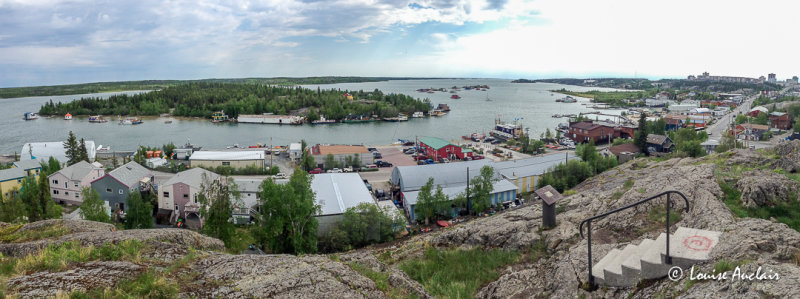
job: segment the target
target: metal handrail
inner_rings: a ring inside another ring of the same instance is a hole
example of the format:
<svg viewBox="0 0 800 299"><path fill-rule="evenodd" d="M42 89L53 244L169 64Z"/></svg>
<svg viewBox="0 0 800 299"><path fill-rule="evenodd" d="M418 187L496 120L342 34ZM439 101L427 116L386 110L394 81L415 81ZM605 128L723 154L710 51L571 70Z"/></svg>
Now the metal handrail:
<svg viewBox="0 0 800 299"><path fill-rule="evenodd" d="M582 238L584 237L583 230L583 224L587 224L588 266L588 279L589 285L593 290L595 287L594 278L592 272L592 268L591 235L591 223L592 221L642 204L661 197L667 195L666 206L666 256L665 261L668 265L672 263L671 257L669 253L670 213L671 203L670 194L674 193L681 196L685 202L685 212L689 212L689 202L686 196L682 192L672 190L663 192L643 200L602 214L591 217L582 221L579 226L580 234Z"/></svg>

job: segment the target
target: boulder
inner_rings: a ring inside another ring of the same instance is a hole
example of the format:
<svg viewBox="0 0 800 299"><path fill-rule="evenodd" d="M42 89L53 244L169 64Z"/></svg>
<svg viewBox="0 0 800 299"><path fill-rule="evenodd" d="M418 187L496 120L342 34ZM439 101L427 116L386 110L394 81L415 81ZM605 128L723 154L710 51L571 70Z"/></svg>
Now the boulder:
<svg viewBox="0 0 800 299"><path fill-rule="evenodd" d="M133 263L121 261L99 261L79 265L69 270L53 273L45 271L20 276L9 279L7 283L8 293L23 298L43 298L76 291L85 291L97 288L105 288L114 285L121 280L135 277L146 268Z"/></svg>
<svg viewBox="0 0 800 299"><path fill-rule="evenodd" d="M775 167L783 169L790 173L797 172L800 168L800 140L792 140L792 141L780 143L775 146L775 152L779 158L774 164Z"/></svg>
<svg viewBox="0 0 800 299"><path fill-rule="evenodd" d="M410 278L407 274L400 270L395 268L390 268L390 274L388 278L388 282L392 287L400 289L410 293L414 295L418 298L425 299L431 299L433 298L424 288L420 283Z"/></svg>
<svg viewBox="0 0 800 299"><path fill-rule="evenodd" d="M778 202L789 200L792 194L797 191L798 183L781 174L766 170L754 170L742 173L742 177L736 184L736 188L741 191L741 203L747 207L773 206Z"/></svg>

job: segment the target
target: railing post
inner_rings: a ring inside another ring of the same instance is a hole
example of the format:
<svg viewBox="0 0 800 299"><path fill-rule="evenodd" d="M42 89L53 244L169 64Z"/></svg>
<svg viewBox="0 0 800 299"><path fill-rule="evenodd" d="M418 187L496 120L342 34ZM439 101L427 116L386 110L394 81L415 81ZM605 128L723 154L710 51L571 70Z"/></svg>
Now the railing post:
<svg viewBox="0 0 800 299"><path fill-rule="evenodd" d="M591 240L591 222L590 220L587 224L587 228L588 234L587 233L588 253L588 279L589 287L590 289L594 287L594 279L592 271L592 261Z"/></svg>
<svg viewBox="0 0 800 299"><path fill-rule="evenodd" d="M672 264L672 260L670 254L670 205L671 207L670 193L667 193L666 208L666 252L665 263L668 264Z"/></svg>

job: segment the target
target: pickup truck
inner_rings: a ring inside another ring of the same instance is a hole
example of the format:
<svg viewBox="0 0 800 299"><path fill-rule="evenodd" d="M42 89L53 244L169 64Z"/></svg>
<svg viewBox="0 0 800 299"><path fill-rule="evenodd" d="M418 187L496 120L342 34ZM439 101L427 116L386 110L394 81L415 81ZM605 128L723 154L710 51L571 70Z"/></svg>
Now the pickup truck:
<svg viewBox="0 0 800 299"><path fill-rule="evenodd" d="M343 172L352 172L354 171L352 167L345 167L343 170Z"/></svg>

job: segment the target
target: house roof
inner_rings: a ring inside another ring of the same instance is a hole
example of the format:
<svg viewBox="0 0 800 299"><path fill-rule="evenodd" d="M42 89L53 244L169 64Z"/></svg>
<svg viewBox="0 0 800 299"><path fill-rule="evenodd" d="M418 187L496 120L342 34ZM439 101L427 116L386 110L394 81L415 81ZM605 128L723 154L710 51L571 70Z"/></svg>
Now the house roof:
<svg viewBox="0 0 800 299"><path fill-rule="evenodd" d="M349 208L354 207L362 203L375 203L375 201L366 187L360 176L356 173L327 173L314 175L311 183L311 187L315 194L315 203L321 206L320 216L343 214Z"/></svg>
<svg viewBox="0 0 800 299"><path fill-rule="evenodd" d="M700 144L703 146L715 146L719 145L719 141L711 139L709 139Z"/></svg>
<svg viewBox="0 0 800 299"><path fill-rule="evenodd" d="M70 180L81 180L85 178L91 171L97 169L101 169L94 165L84 161L81 161L77 163L62 169L55 173L60 173L66 177Z"/></svg>
<svg viewBox="0 0 800 299"><path fill-rule="evenodd" d="M782 117L783 116L787 114L784 112L773 112L769 114L771 115L770 116Z"/></svg>
<svg viewBox="0 0 800 299"><path fill-rule="evenodd" d="M248 150L244 151L197 151L193 152L189 159L192 160L219 160L232 161L239 160L237 161L258 160L264 160L265 155L263 151L253 151Z"/></svg>
<svg viewBox="0 0 800 299"><path fill-rule="evenodd" d="M219 179L220 175L204 169L197 167L191 169L180 172L175 175L164 183L163 182L162 186L167 186L172 185L178 183L183 183L190 186L197 188L201 188L205 181L210 181Z"/></svg>
<svg viewBox="0 0 800 299"><path fill-rule="evenodd" d="M640 148L634 144L632 143L625 143L627 144L618 145L609 147L609 151L614 155L618 155L623 152L637 153L641 152Z"/></svg>
<svg viewBox="0 0 800 299"><path fill-rule="evenodd" d="M424 137L419 139L420 142L436 150L443 148L449 145L451 145L451 143L447 141L440 138L432 137Z"/></svg>
<svg viewBox="0 0 800 299"><path fill-rule="evenodd" d="M300 143L290 143L289 148L290 151L300 151L302 148L302 144Z"/></svg>
<svg viewBox="0 0 800 299"><path fill-rule="evenodd" d="M42 167L40 162L38 161L40 160L23 160L19 161L13 162L14 167L20 168L24 170L28 170L33 169L40 168Z"/></svg>
<svg viewBox="0 0 800 299"><path fill-rule="evenodd" d="M26 143L22 148L20 152L20 160L31 160L31 152L36 159L47 161L49 157L53 157L63 163L67 162L68 160L66 156L66 150L62 141L58 141L56 142L48 142ZM89 158L92 160L96 157L96 149L94 141L86 140L85 142Z"/></svg>
<svg viewBox="0 0 800 299"><path fill-rule="evenodd" d="M753 108L748 112L760 111L761 112L765 112L765 113L769 111L766 107L762 106L758 106Z"/></svg>
<svg viewBox="0 0 800 299"><path fill-rule="evenodd" d="M548 205L553 205L557 201L564 197L555 189L550 185L546 186L538 189L533 192L538 196Z"/></svg>
<svg viewBox="0 0 800 299"><path fill-rule="evenodd" d="M26 171L21 168L10 168L8 169L0 170L0 182L5 181L16 179L18 179L26 177Z"/></svg>
<svg viewBox="0 0 800 299"><path fill-rule="evenodd" d="M495 162L491 164L494 168L496 172L509 179L521 177L527 177L537 175L541 175L545 173L551 168L566 161L566 159L581 159L577 156L573 155L552 154L550 155L514 160Z"/></svg>
<svg viewBox="0 0 800 299"><path fill-rule="evenodd" d="M106 176L110 176L126 186L131 187L141 180L146 177L152 176L152 172L144 167L133 161L130 162L119 167L109 172Z"/></svg>
<svg viewBox="0 0 800 299"><path fill-rule="evenodd" d="M467 181L467 176L466 174L468 167L470 171L470 179L479 175L480 168L491 163L487 158L482 160L428 165L402 166L396 166L392 172L391 181L393 184L401 186L401 191L416 191L426 184L429 178L434 178L434 185L440 185L444 188L452 186L465 185Z"/></svg>
<svg viewBox="0 0 800 299"><path fill-rule="evenodd" d="M512 183L505 179L501 179L493 182L493 191L489 194L495 194L515 190L519 188ZM448 196L451 200L455 197L462 193L466 192L467 184L462 184L464 185L460 185L442 188L443 193ZM416 204L419 196L419 190L414 190L416 191L403 192L404 200L404 204L408 206ZM436 191L432 190L432 194Z"/></svg>
<svg viewBox="0 0 800 299"><path fill-rule="evenodd" d="M680 124L682 120L681 119L673 118L665 118L665 123L671 125L678 125Z"/></svg>
<svg viewBox="0 0 800 299"><path fill-rule="evenodd" d="M601 126L592 122L576 122L578 123L574 123L570 124L570 127L578 129L587 130L592 130Z"/></svg>
<svg viewBox="0 0 800 299"><path fill-rule="evenodd" d="M756 131L765 131L769 130L769 127L766 125L755 124L749 123L743 123L739 125L745 129L748 129Z"/></svg>
<svg viewBox="0 0 800 299"><path fill-rule="evenodd" d="M648 134L647 139L647 143L658 144L664 144L668 137L664 135L652 134Z"/></svg>
<svg viewBox="0 0 800 299"><path fill-rule="evenodd" d="M312 155L326 155L330 154L334 155L345 154L366 154L370 153L365 146L359 145L317 145L312 148Z"/></svg>

